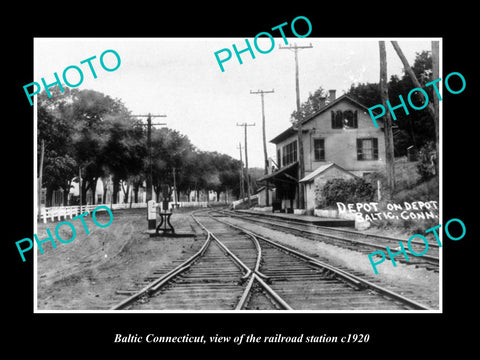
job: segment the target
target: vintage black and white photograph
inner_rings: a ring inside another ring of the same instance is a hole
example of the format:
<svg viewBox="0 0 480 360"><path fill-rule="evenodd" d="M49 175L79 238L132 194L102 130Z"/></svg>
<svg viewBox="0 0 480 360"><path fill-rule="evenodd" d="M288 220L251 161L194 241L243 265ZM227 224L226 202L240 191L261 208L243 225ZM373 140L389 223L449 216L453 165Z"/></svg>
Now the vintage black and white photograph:
<svg viewBox="0 0 480 360"><path fill-rule="evenodd" d="M455 217L440 226L442 215L442 94L461 96L466 80L460 72L442 73L442 38L323 38L306 36L308 29L306 19L299 17L296 30L285 27L285 36L266 28L258 37L188 38L34 38L34 77L25 89L25 106L33 106L35 117L34 155L35 235L16 244L22 261L34 261L34 309L36 313L68 312L155 313L225 312L272 313L310 312L329 313L437 313L442 311L443 242L465 237L465 224Z"/></svg>

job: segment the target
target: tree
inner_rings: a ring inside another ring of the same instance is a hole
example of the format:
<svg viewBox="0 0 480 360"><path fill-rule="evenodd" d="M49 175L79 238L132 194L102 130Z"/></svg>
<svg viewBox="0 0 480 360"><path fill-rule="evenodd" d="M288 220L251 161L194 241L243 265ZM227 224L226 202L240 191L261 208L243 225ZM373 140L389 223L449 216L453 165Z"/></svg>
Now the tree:
<svg viewBox="0 0 480 360"><path fill-rule="evenodd" d="M197 202L199 199L199 190L205 190L208 195L208 190L213 189L217 186L219 182L217 169L215 166L215 157L213 153L205 151L197 151L196 160L197 166L194 172L194 186L193 190L195 190Z"/></svg>
<svg viewBox="0 0 480 360"><path fill-rule="evenodd" d="M350 88L346 94L356 100L363 105L367 107L371 107L377 104L381 103L381 99L379 85L378 83L360 83L356 85L352 84Z"/></svg>
<svg viewBox="0 0 480 360"><path fill-rule="evenodd" d="M128 110L121 101L95 91L71 89L66 87L64 93L52 88L52 98L48 98L44 93L38 96L38 142L45 144L43 167L43 184L47 190L49 200L54 189L64 189L66 198L73 181L79 181L79 169L82 177L81 191L82 203L86 204L86 195L88 190L95 192L98 179L101 178L104 184L103 202L105 202L107 185L111 180L113 185L113 203L116 201L118 191L124 191L126 196L133 187L136 203L138 200L138 191L148 172L152 172L153 186L158 195L166 188L170 197L173 184L173 175L175 170L177 190L187 193L194 190L215 190L218 195L229 190L239 193L239 178L238 169L241 163L227 155L216 152L207 152L196 149L187 137L175 130L166 128L152 129L151 159L149 149L147 149L145 129L140 123L132 118ZM41 155L41 146L39 145L39 158Z"/></svg>
<svg viewBox="0 0 480 360"><path fill-rule="evenodd" d="M406 155L408 147L412 145L419 149L429 141L434 140L435 132L435 126L432 118L426 109L416 111L410 111L408 116L401 109L395 112L397 119L393 124L395 129L394 134L394 152L396 157ZM435 96L431 87L423 87L427 82L432 81L432 63L431 54L427 51L423 51L417 54L413 64L411 67L421 85L431 99ZM366 83L352 85L346 94L367 107L381 103L380 93L378 84ZM394 75L391 76L388 83L388 92L390 101L393 106L399 103L399 96L402 95L404 99L411 90L416 87L408 75L405 72L401 77ZM420 106L423 96L421 95L413 94L412 101Z"/></svg>
<svg viewBox="0 0 480 360"><path fill-rule="evenodd" d="M199 155L194 147L191 151L187 152L184 154L182 167L175 169L177 192L177 198L182 192L187 195L196 188L197 174L199 171L199 164L198 159Z"/></svg>
<svg viewBox="0 0 480 360"><path fill-rule="evenodd" d="M52 194L54 190L62 189L64 197L63 202L66 206L68 203L68 194L70 190L72 179L76 176L77 162L71 155L71 140L72 130L67 120L64 115L64 109L72 94L67 87L64 96L55 97L60 95L60 91L55 88L53 91L52 98L48 98L44 91L37 97L37 141L38 157L40 160L42 148L42 142L44 146L44 151L43 162L39 160L37 164L44 169L37 168L38 173L42 173L42 184L39 184L39 188L45 187L47 191L46 198L46 206L51 206Z"/></svg>
<svg viewBox="0 0 480 360"><path fill-rule="evenodd" d="M199 198L199 191L203 190L208 193L211 189L217 193L217 200L222 192L231 191L238 196L239 192L239 174L238 169L240 166L240 161L233 158L228 155L216 152L200 151L192 146L191 151L185 152L181 162L181 167L176 168L177 189L187 194L195 190L197 201Z"/></svg>
<svg viewBox="0 0 480 360"><path fill-rule="evenodd" d="M111 133L116 131L115 119L127 119L129 112L121 101L92 90L79 90L66 87L62 94L58 88L51 89L52 97L50 98L43 92L38 95L38 139L39 143L43 140L45 144L43 184L47 189L47 207L49 204L51 191L62 188L66 198L73 178L78 182L78 171L80 167L83 179L81 188L83 203L86 203L86 194L89 189L95 191L97 182L100 177L105 177L113 163L104 153L104 149L110 138Z"/></svg>
<svg viewBox="0 0 480 360"><path fill-rule="evenodd" d="M236 169L231 169L223 171L219 176L220 184L221 182L222 186L220 189L222 192L226 193L230 190L233 195L239 197L240 193L239 178L238 168ZM220 195L220 193L219 192L218 195L218 199ZM233 161L237 161L239 160L235 160Z"/></svg>
<svg viewBox="0 0 480 360"><path fill-rule="evenodd" d="M105 175L105 158L103 152L109 138L109 134L112 129L112 119L119 118L124 118L129 116L129 112L120 100L112 98L99 92L91 90L83 90L77 92L74 100L68 110L67 115L70 121L74 131L72 138L73 152L74 156L82 170L82 198L84 203L86 203L86 194L89 189L94 192L98 179ZM114 189L118 182L114 182ZM111 121L104 121L108 118Z"/></svg>
<svg viewBox="0 0 480 360"><path fill-rule="evenodd" d="M179 177L182 178L185 174L183 169L187 162L191 160L191 153L195 150L189 139L178 131L166 128L160 129L152 129L152 183L158 199L160 193L165 185L173 187L173 169L179 169ZM146 166L149 172L149 161L147 158ZM189 168L192 169L191 162Z"/></svg>
<svg viewBox="0 0 480 360"><path fill-rule="evenodd" d="M126 114L113 116L109 115L105 117L105 124L108 130L105 142L98 160L104 167L103 173L107 172L111 175L113 183L113 203L116 203L117 195L121 187L124 192L126 201L130 187L136 180L138 186L139 177L144 168L143 162L147 154L146 143L144 131L141 127Z"/></svg>
<svg viewBox="0 0 480 360"><path fill-rule="evenodd" d="M68 194L71 188L73 179L75 175L77 167L76 161L68 154L56 156L56 152L50 149L47 163L45 161L44 170L45 181L43 185L47 188L46 199L46 206L51 206L52 191L54 190L63 189L63 201L64 205L68 205Z"/></svg>
<svg viewBox="0 0 480 360"><path fill-rule="evenodd" d="M322 104L320 99L326 97L326 92L321 86L313 93L310 92L307 100L300 105L300 113L296 110L291 113L291 118L296 120L296 121L304 119L320 110Z"/></svg>
<svg viewBox="0 0 480 360"><path fill-rule="evenodd" d="M239 192L239 176L238 169L240 166L240 161L233 158L228 155L216 152L208 153L214 166L215 176L209 179L208 185L209 189L216 191L217 195L217 199L219 199L222 192L225 193L230 190L231 191Z"/></svg>

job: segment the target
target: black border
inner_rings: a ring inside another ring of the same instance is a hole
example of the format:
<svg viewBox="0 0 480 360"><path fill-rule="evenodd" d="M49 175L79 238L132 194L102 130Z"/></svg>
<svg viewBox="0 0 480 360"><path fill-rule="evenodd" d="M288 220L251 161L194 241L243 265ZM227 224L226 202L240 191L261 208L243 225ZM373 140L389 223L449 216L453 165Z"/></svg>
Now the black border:
<svg viewBox="0 0 480 360"><path fill-rule="evenodd" d="M260 345L208 345L113 344L115 333L146 335L153 332L158 335L237 335L253 333L258 336L280 333L285 335L314 334L342 335L350 333L370 333L370 341L366 344L325 344L288 346L297 350L336 351L353 350L376 356L388 356L390 352L374 353L380 349L409 356L413 350L423 350L431 355L446 348L461 345L463 350L474 342L475 324L470 328L470 314L475 312L475 283L472 272L475 261L475 204L475 149L465 134L473 133L476 120L475 102L474 43L469 37L475 23L468 20L468 9L428 9L419 16L420 9L394 7L352 6L347 3L337 4L338 9L307 5L295 9L291 4L278 4L261 11L258 7L240 3L236 5L225 3L217 6L202 4L198 10L185 3L183 11L156 4L117 4L103 11L93 7L85 6L72 13L63 8L46 5L39 11L29 8L28 13L18 19L17 27L3 29L8 38L6 48L12 51L3 70L7 75L6 96L8 100L4 105L9 114L4 120L3 154L4 202L7 206L3 255L8 268L4 273L8 293L4 310L8 317L5 343L13 350L23 350L27 346L35 351L51 353L54 348L66 346L76 354L92 354L93 349L112 350L119 353L129 350L161 351L174 348L176 356L185 351L199 352L205 349L217 352L259 349ZM460 95L445 94L443 102L443 167L444 223L452 218L460 218L467 227L467 237L456 242L444 238L444 314L45 314L33 314L33 256L21 263L14 242L33 235L33 158L33 110L26 101L22 86L33 81L33 37L224 37L235 36L247 38L301 15L308 17L313 25L312 37L443 37L443 75L456 71L464 74L468 88ZM287 345L275 344L262 347L282 351Z"/></svg>

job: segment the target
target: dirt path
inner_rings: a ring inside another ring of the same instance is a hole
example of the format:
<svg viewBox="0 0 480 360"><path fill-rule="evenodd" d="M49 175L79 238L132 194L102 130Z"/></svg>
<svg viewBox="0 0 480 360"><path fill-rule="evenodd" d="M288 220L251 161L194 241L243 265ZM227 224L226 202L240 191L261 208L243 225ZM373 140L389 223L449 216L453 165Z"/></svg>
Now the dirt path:
<svg viewBox="0 0 480 360"><path fill-rule="evenodd" d="M116 211L111 226L104 228L98 228L89 216L84 218L90 234L86 234L79 219L72 221L77 231L76 237L71 243L65 244L57 242L57 248L53 248L49 242L44 244L44 254L37 253L37 310L105 310L124 299L125 295L115 294L117 290L135 289L141 287L140 283L155 270L173 268L176 260L185 259L198 249L203 242L203 236L199 231L197 237L173 238L151 238L145 233L147 221L144 209ZM172 215L172 223L177 231L192 233L193 220L186 212ZM53 233L58 222L45 224L38 223L37 233L40 239L47 238L46 227ZM70 239L72 232L67 226L61 226L60 235L65 239ZM105 224L109 218L103 221L99 215L98 222Z"/></svg>

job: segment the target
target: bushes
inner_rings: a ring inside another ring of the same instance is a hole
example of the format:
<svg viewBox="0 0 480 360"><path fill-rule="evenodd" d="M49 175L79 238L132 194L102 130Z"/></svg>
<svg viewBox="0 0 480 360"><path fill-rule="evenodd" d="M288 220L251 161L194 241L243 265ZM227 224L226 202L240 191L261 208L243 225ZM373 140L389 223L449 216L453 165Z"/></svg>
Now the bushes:
<svg viewBox="0 0 480 360"><path fill-rule="evenodd" d="M393 201L400 203L404 202L425 201L430 201L432 200L439 201L439 177L434 177L426 181L422 182L411 188L400 190L393 195Z"/></svg>
<svg viewBox="0 0 480 360"><path fill-rule="evenodd" d="M435 174L436 150L434 142L430 141L421 148L418 153L418 158L417 171L421 178L421 181L425 181L431 179Z"/></svg>
<svg viewBox="0 0 480 360"><path fill-rule="evenodd" d="M321 206L332 206L336 205L336 202L352 203L361 202L368 202L373 201L375 193L374 187L367 181L361 178L350 179L348 180L338 178L329 180L326 182L322 189L316 189L317 200Z"/></svg>

